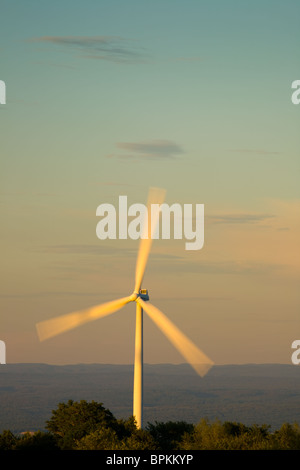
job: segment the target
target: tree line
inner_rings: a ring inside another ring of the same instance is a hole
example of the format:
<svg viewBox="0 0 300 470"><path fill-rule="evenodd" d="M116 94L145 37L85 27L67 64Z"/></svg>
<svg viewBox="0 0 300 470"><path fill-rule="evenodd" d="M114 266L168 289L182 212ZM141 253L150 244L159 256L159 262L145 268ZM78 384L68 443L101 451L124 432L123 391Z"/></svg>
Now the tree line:
<svg viewBox="0 0 300 470"><path fill-rule="evenodd" d="M155 451L194 450L300 450L300 426L296 423L292 424L284 423L278 430L271 432L269 425L255 425L247 426L241 423L228 421L222 422L218 421L210 422L204 418L196 425L181 421L175 421L148 423L145 429L138 429L135 420L132 416L127 419L117 419L102 403L70 400L66 403L59 403L56 409L52 411L50 419L46 422L45 431L27 432L20 434L15 434L9 430L4 430L0 435L0 450L151 450Z"/></svg>

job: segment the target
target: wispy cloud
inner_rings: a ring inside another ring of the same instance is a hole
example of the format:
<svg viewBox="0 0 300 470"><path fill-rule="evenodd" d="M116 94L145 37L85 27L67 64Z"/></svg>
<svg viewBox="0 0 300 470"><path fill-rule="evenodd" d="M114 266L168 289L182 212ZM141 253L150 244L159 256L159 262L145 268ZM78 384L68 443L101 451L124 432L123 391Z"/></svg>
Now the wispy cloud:
<svg viewBox="0 0 300 470"><path fill-rule="evenodd" d="M172 60L175 62L198 62L203 60L203 58L198 56L191 57L187 56L185 57L178 57Z"/></svg>
<svg viewBox="0 0 300 470"><path fill-rule="evenodd" d="M263 261L259 262L248 260L242 260L240 261L232 259L227 261L207 261L195 262L187 260L180 260L173 262L172 269L182 273L185 272L202 274L249 275L270 275L276 273L280 273L285 266L280 264ZM162 264L159 266L161 273L165 270L169 270L169 267Z"/></svg>
<svg viewBox="0 0 300 470"><path fill-rule="evenodd" d="M80 244L76 245L69 244L71 245L52 245L36 248L35 251L41 252L45 254L57 254L66 255L70 254L72 255L76 254L81 255L93 255L106 256L113 257L111 256L119 257L121 256L126 257L130 256L137 257L138 244L135 248L118 248L114 246L109 246L101 244L97 245L86 245ZM151 258L160 260L165 259L181 259L181 256L163 253L155 253L151 253Z"/></svg>
<svg viewBox="0 0 300 470"><path fill-rule="evenodd" d="M229 149L230 152L243 153L266 156L279 155L281 154L281 152L275 151L270 151L262 149L249 149L244 148L240 149Z"/></svg>
<svg viewBox="0 0 300 470"><path fill-rule="evenodd" d="M133 142L120 142L116 144L116 147L124 153L120 152L108 155L109 158L113 158L138 159L174 159L185 152L183 150L179 145L172 141L166 140L153 140L151 141L146 141L137 143Z"/></svg>
<svg viewBox="0 0 300 470"><path fill-rule="evenodd" d="M241 224L256 223L263 222L269 219L274 217L274 215L270 214L223 214L221 215L213 215L207 216L207 218L210 222L218 224Z"/></svg>
<svg viewBox="0 0 300 470"><path fill-rule="evenodd" d="M46 65L54 67L70 69L71 70L77 70L75 69L79 68L73 65L69 65L65 63L54 63L43 61L35 61L36 64Z"/></svg>
<svg viewBox="0 0 300 470"><path fill-rule="evenodd" d="M75 297L82 296L96 296L98 297L102 294L98 292L76 291L69 291L63 290L65 291L36 291L27 293L18 293L4 294L0 293L0 298L16 299L21 298L19 299L26 298L48 297L65 296L77 296ZM107 295L107 291L105 294Z"/></svg>
<svg viewBox="0 0 300 470"><path fill-rule="evenodd" d="M111 246L97 245L86 245L80 244L76 245L69 244L71 245L57 245L47 246L41 247L38 251L42 251L43 253L58 254L75 254L109 256L119 256L123 254L125 256L132 255L136 253L133 249L126 249L121 250Z"/></svg>
<svg viewBox="0 0 300 470"><path fill-rule="evenodd" d="M105 181L101 181L103 182L97 182L97 185L104 186L119 186L123 187L124 186L129 187L133 187L142 186L143 188L143 185L138 185L133 183L121 182Z"/></svg>
<svg viewBox="0 0 300 470"><path fill-rule="evenodd" d="M66 51L70 51L81 57L90 59L111 61L117 63L137 63L144 62L149 58L149 54L146 53L145 49L141 48L136 41L117 36L92 36L88 37L76 36L44 36L36 38L30 39L29 42L43 43L50 44L60 47Z"/></svg>

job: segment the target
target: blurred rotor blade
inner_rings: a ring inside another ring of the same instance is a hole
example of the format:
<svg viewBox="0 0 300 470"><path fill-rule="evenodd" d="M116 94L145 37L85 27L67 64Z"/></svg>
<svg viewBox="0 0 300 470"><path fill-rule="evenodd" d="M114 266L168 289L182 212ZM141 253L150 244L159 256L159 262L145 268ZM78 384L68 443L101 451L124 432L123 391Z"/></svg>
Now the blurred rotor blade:
<svg viewBox="0 0 300 470"><path fill-rule="evenodd" d="M189 339L158 309L148 302L144 302L140 297L136 300L158 327L194 369L202 378L212 366L213 362Z"/></svg>
<svg viewBox="0 0 300 470"><path fill-rule="evenodd" d="M151 206L155 204L162 204L164 201L166 190L159 188L150 188L148 196L147 206L148 218L148 224L146 220L145 222L143 234L140 241L139 250L137 258L135 278L135 285L134 292L139 293L143 278L147 262L151 248L152 244L153 238L159 218L159 210L151 211Z"/></svg>
<svg viewBox="0 0 300 470"><path fill-rule="evenodd" d="M80 311L70 313L37 323L36 326L40 341L44 340L77 327L83 324L100 318L113 313L125 306L128 302L132 301L132 295L127 297L122 298L96 306Z"/></svg>

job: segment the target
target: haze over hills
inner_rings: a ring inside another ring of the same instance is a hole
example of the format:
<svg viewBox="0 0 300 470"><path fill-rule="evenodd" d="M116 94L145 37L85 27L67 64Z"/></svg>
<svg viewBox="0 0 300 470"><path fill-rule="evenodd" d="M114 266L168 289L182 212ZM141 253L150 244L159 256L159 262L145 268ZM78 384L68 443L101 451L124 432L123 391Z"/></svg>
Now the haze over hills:
<svg viewBox="0 0 300 470"><path fill-rule="evenodd" d="M287 364L255 364L214 366L204 378L198 377L189 365L160 364L156 365L144 364L144 423L158 421L175 421L184 420L195 424L202 419L241 422L245 424L266 424L277 430L284 422L300 423L300 367ZM66 365L30 364L8 364L0 366L0 432L6 429L16 432L44 430L46 421L60 402L86 400L100 402L118 418L128 418L132 413L133 365L80 364L76 365Z"/></svg>

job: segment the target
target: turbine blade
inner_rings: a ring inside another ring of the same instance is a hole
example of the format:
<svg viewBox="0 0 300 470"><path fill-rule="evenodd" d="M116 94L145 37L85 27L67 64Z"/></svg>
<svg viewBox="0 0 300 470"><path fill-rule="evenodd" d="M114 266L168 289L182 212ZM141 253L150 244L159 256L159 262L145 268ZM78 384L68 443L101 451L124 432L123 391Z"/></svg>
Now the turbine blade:
<svg viewBox="0 0 300 470"><path fill-rule="evenodd" d="M135 285L134 292L139 293L143 278L147 262L152 244L153 238L159 218L159 211L155 211L152 213L152 217L150 217L151 213L151 204L161 204L163 203L166 191L160 188L150 188L148 196L147 206L148 218L148 223L145 222L143 235L140 242L138 255L137 258L135 278Z"/></svg>
<svg viewBox="0 0 300 470"><path fill-rule="evenodd" d="M132 301L132 296L122 298L96 306L80 311L70 313L37 323L36 326L40 341L44 341L44 340L70 330L90 321L92 321L111 314L125 306L128 302Z"/></svg>
<svg viewBox="0 0 300 470"><path fill-rule="evenodd" d="M188 338L158 309L147 302L145 302L140 298L135 299L141 306L153 321L182 355L198 374L202 377L206 374L213 364L212 360L210 359Z"/></svg>

